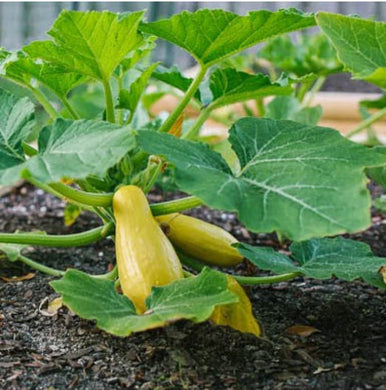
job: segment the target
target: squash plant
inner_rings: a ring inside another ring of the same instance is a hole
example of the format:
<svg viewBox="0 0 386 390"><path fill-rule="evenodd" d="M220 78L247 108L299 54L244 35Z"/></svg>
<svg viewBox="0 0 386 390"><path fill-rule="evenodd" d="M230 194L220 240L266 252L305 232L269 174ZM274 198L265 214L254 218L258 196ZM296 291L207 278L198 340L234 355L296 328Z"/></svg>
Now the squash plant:
<svg viewBox="0 0 386 390"><path fill-rule="evenodd" d="M207 320L258 335L261 330L253 316L250 302L240 286L277 282L303 276L322 279L334 276L349 281L359 278L384 290L386 285L380 270L386 265L386 259L374 256L366 244L332 236L360 231L369 227L371 201L365 171L383 185L386 157L383 148L368 148L350 141L332 129L288 120L248 117L237 120L229 130L229 149L220 153L198 139L199 129L214 109L235 103L267 96L289 96L297 79L286 75L274 80L263 74L252 74L224 65L224 61L248 48L272 38L319 24L337 49L340 62L357 77L384 87L386 63L382 51L386 46L386 24L326 13L306 14L293 10L253 11L243 17L227 11L203 9L196 12L183 12L167 19L146 23L143 12L126 13L62 11L48 33L50 39L31 43L15 53L1 51L2 77L25 88L25 96L15 95L4 89L0 91L0 184L11 185L21 178L67 201L72 207L94 211L103 222L100 227L85 232L61 236L28 232L0 233L0 250L12 261L22 261L41 271L61 278L50 283L70 309L83 318L96 320L98 327L115 335L122 336L167 324L178 319ZM32 245L66 247L83 246L108 237L116 238L118 268L103 275L90 275L75 269L63 271L50 268L23 255L23 248ZM199 221L187 223L185 238L177 240L174 228L183 233L185 229L164 217L204 204L215 209L235 212L244 226L252 232L276 232L278 236L293 241L288 256L273 250L235 242L228 234ZM195 79L185 78L176 68L168 69L148 60L158 38L169 41L191 54L200 68ZM145 92L152 79L168 84L183 92L175 109L166 117L150 118L146 108L161 95ZM148 205L145 195L164 172L166 166L173 170L177 186L189 195L177 200ZM239 276L205 266L205 261L224 266L224 257L230 255L237 262L244 256L269 275ZM187 105L198 107L201 113L196 120L183 120ZM48 118L43 126L35 118L36 101L44 108ZM200 251L192 236L200 236ZM37 133L37 148L31 143ZM176 248L167 240L168 233ZM179 260L187 267L183 272ZM120 283L124 294L116 288Z"/></svg>

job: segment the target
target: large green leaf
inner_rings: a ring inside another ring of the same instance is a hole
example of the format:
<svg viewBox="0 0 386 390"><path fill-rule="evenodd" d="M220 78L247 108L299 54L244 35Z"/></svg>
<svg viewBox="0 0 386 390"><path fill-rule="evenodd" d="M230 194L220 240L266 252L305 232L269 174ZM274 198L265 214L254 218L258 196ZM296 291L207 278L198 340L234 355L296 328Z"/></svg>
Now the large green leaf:
<svg viewBox="0 0 386 390"><path fill-rule="evenodd" d="M386 164L385 166L372 168L366 170L368 174L377 184L381 185L386 191ZM386 156L386 146L382 146L377 147L374 147L374 151L375 151Z"/></svg>
<svg viewBox="0 0 386 390"><path fill-rule="evenodd" d="M223 69L218 68L211 74L209 82L209 88L211 92L211 99L210 103L213 109L234 103L271 95L289 95L293 90L286 80L282 82L271 82L270 78L262 74L257 74L253 75L230 68ZM210 102L204 102L207 104Z"/></svg>
<svg viewBox="0 0 386 390"><path fill-rule="evenodd" d="M114 282L95 278L77 270L68 270L63 278L51 283L56 292L62 295L64 304L81 317L87 319L96 320L98 327L117 336L127 336L132 333L163 326L180 319L187 319L197 322L202 322L209 318L216 306L237 302L238 297L227 289L226 275L205 268L198 276L180 280L163 287L155 287L146 301L147 311L142 315L137 315L133 304L126 296L118 294L114 287Z"/></svg>
<svg viewBox="0 0 386 390"><path fill-rule="evenodd" d="M15 183L19 178L20 172L24 165L25 159L21 144L24 139L29 135L35 125L34 114L35 108L31 101L27 98L19 98L0 88L0 184L5 185L10 185Z"/></svg>
<svg viewBox="0 0 386 390"><path fill-rule="evenodd" d="M291 257L279 253L274 251L270 248L256 247L243 243L237 244L239 252L260 268L264 270L269 270L279 274L290 272L297 272L306 276L317 279L328 279L333 276L348 281L360 278L373 285L381 288L386 289L386 285L383 281L379 271L381 267L386 266L386 258L377 257L373 255L369 246L361 242L345 239L341 237L332 239L328 238L322 239L315 239L303 242L293 243L290 247ZM294 264L295 260L299 265Z"/></svg>
<svg viewBox="0 0 386 390"><path fill-rule="evenodd" d="M357 17L352 17L323 12L318 12L316 19L318 24L322 30L330 39L337 50L340 61L344 64L346 69L352 73L355 78L362 79L375 84L382 88L386 88L386 23L369 20L365 20Z"/></svg>
<svg viewBox="0 0 386 390"><path fill-rule="evenodd" d="M106 11L100 12L93 11L83 12L63 10L48 33L55 40L51 41L35 41L22 49L33 58L40 58L54 65L60 66L70 72L76 72L103 81L108 81L114 70L130 51L138 47L142 42L142 37L137 31L139 23L143 15L143 11L130 13L118 14Z"/></svg>
<svg viewBox="0 0 386 390"><path fill-rule="evenodd" d="M6 73L5 76L10 79L24 86L28 86L32 85L33 81L36 80L48 87L60 97L65 98L68 92L73 88L87 79L83 75L71 72L67 72L64 68L43 63L36 63L33 59L26 57L21 57L16 60L8 63L5 66Z"/></svg>
<svg viewBox="0 0 386 390"><path fill-rule="evenodd" d="M139 132L138 139L140 145L149 153L163 155L176 166L176 182L181 189L200 198L208 205L215 208L237 212L241 221L252 231L263 232L277 231L294 240L300 240L366 229L370 224L370 197L366 187L366 178L363 171L366 166L386 165L386 157L346 139L333 129L303 125L295 122L253 118L244 118L236 122L231 128L229 140L240 162L240 172L233 173L223 158L206 145L179 139L171 136L148 131Z"/></svg>
<svg viewBox="0 0 386 390"><path fill-rule="evenodd" d="M286 119L295 121L303 124L312 125L316 125L319 121L323 113L322 107L320 105L313 107L303 107L297 98L290 96L276 96L267 106L267 111L265 117L273 119Z"/></svg>
<svg viewBox="0 0 386 390"><path fill-rule="evenodd" d="M292 9L274 12L266 11L252 11L243 17L230 12L218 9L211 10L207 9L202 9L195 12L184 11L170 18L141 25L140 29L145 32L150 33L169 41L179 46L190 53L198 62L206 66L210 66L219 61L269 38L281 34L315 25L314 17L308 14L304 14Z"/></svg>
<svg viewBox="0 0 386 390"><path fill-rule="evenodd" d="M27 161L26 165L33 176L43 183L55 182L64 177L80 179L92 174L102 176L109 168L117 163L125 154L135 146L135 140L130 127L122 127L106 122L85 120L73 121L59 118L53 124L43 128L39 135L39 153Z"/></svg>

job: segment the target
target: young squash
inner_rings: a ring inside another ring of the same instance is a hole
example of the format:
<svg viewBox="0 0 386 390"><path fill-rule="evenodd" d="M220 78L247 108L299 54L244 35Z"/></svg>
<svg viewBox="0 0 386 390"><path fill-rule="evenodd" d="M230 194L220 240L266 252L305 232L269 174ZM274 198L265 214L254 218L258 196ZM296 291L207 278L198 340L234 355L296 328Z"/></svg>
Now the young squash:
<svg viewBox="0 0 386 390"><path fill-rule="evenodd" d="M146 311L145 300L150 293L153 286L163 286L183 277L182 266L172 245L155 220L152 214L145 195L138 186L129 185L119 188L115 193L113 199L113 207L116 224L116 232L115 239L117 267L122 291L134 304L138 313L142 314Z"/></svg>
<svg viewBox="0 0 386 390"><path fill-rule="evenodd" d="M208 264L226 267L234 266L242 262L243 257L231 244L236 243L237 239L224 229L196 218L177 213L166 215L156 217L157 220L163 227L166 234L175 247L179 249L184 253Z"/></svg>

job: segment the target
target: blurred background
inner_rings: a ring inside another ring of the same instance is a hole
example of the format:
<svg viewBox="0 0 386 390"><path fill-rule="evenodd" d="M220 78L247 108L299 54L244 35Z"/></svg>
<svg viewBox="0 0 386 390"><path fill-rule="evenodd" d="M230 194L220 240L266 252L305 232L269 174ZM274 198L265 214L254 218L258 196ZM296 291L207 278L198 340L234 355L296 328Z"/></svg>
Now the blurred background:
<svg viewBox="0 0 386 390"><path fill-rule="evenodd" d="M46 32L62 9L85 10L109 10L115 12L120 12L147 9L147 20L153 20L168 17L183 10L193 11L202 8L219 8L226 9L239 14L244 14L249 11L262 9L273 10L293 7L308 12L314 12L322 10L344 14L357 14L363 17L384 21L386 17L386 2L187 2L183 3L173 2L1 2L0 7L0 45L9 50L17 49L33 40L42 39L47 39ZM166 65L176 64L182 68L187 68L193 65L194 61L191 57L174 46L160 40L154 55L155 59L161 61Z"/></svg>

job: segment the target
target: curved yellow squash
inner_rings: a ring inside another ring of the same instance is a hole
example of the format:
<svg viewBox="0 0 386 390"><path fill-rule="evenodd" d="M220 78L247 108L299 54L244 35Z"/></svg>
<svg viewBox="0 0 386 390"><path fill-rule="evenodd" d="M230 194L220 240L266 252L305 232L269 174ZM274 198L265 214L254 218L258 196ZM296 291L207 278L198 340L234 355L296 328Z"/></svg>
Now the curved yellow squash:
<svg viewBox="0 0 386 390"><path fill-rule="evenodd" d="M156 217L157 221L161 224L165 226L166 233L171 242L184 253L208 264L226 267L234 266L242 262L243 257L231 244L236 243L237 239L224 229L196 218L177 213L166 215Z"/></svg>
<svg viewBox="0 0 386 390"><path fill-rule="evenodd" d="M261 334L261 329L252 312L252 306L250 301L244 290L235 279L228 275L227 278L227 285L228 289L237 295L239 299L239 302L227 305L217 306L209 319L209 320L218 325L222 325L231 327L245 333L251 333L259 337Z"/></svg>
<svg viewBox="0 0 386 390"><path fill-rule="evenodd" d="M142 313L146 310L145 300L150 293L153 286L163 286L183 277L182 266L172 245L159 226L152 214L146 197L140 188L129 184L118 189L113 198L113 207L116 224L115 244L116 248L116 258L120 282L123 293L134 303L138 313Z"/></svg>

